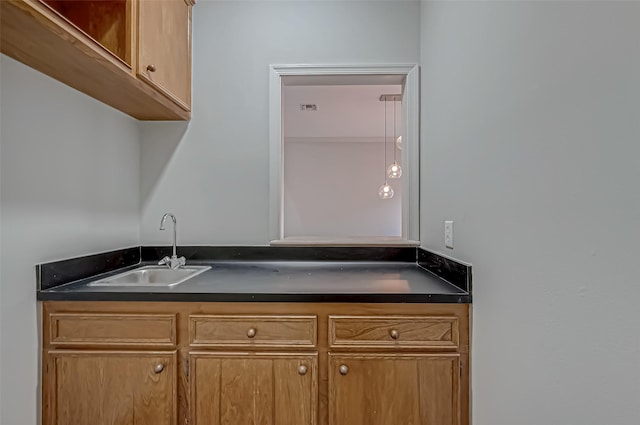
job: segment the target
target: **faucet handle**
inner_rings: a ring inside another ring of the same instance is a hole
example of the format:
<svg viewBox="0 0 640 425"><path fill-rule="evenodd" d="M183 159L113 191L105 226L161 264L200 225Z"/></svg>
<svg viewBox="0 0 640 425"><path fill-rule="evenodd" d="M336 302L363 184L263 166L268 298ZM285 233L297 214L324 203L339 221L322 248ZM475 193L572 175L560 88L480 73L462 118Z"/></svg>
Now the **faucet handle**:
<svg viewBox="0 0 640 425"><path fill-rule="evenodd" d="M165 265L174 270L186 265L186 261L185 257L179 257L175 256L169 257L167 256L160 260L158 264L161 265Z"/></svg>
<svg viewBox="0 0 640 425"><path fill-rule="evenodd" d="M186 261L185 257L179 257L175 256L169 257L170 256L166 256L158 262L158 265L165 265L174 270L186 265Z"/></svg>

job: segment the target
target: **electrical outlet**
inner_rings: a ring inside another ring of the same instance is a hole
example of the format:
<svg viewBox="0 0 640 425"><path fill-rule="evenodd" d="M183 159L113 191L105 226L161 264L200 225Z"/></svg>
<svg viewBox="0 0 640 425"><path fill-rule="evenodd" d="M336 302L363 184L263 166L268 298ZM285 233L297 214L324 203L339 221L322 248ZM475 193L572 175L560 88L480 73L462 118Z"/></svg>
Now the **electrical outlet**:
<svg viewBox="0 0 640 425"><path fill-rule="evenodd" d="M445 221L444 233L445 243L445 247L448 248L453 249L453 221Z"/></svg>

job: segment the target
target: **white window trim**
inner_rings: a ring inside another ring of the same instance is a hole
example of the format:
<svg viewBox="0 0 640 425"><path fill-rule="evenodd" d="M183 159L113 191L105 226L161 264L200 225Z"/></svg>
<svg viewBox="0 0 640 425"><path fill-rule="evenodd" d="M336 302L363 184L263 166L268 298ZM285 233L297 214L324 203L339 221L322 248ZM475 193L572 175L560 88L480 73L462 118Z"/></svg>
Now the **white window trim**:
<svg viewBox="0 0 640 425"><path fill-rule="evenodd" d="M405 75L405 81L402 105L405 131L403 137L402 163L409 165L402 177L407 179L402 201L403 225L401 241L406 241L408 245L415 245L419 240L419 67L415 64L323 65L293 64L289 65L270 65L269 101L270 151L270 210L269 225L272 244L284 243L284 178L283 174L282 95L283 86L281 77L288 76L360 75ZM367 240L361 240L358 245L367 245Z"/></svg>

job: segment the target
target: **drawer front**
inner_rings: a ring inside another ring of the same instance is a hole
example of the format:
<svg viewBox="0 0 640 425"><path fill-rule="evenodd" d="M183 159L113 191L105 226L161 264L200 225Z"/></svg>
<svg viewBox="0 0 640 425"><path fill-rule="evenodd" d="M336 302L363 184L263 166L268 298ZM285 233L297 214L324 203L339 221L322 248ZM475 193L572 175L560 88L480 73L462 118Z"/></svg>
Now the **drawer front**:
<svg viewBox="0 0 640 425"><path fill-rule="evenodd" d="M421 348L456 349L459 344L459 333L458 318L453 316L329 316L329 339L330 347L335 348L361 347L374 348Z"/></svg>
<svg viewBox="0 0 640 425"><path fill-rule="evenodd" d="M176 314L94 314L72 313L53 313L49 316L50 324L50 345L56 347L91 345L92 346L105 346L176 347Z"/></svg>
<svg viewBox="0 0 640 425"><path fill-rule="evenodd" d="M190 315L190 346L195 347L249 347L254 346L265 347L315 347L317 339L316 335L317 321L316 316L278 316L230 315Z"/></svg>

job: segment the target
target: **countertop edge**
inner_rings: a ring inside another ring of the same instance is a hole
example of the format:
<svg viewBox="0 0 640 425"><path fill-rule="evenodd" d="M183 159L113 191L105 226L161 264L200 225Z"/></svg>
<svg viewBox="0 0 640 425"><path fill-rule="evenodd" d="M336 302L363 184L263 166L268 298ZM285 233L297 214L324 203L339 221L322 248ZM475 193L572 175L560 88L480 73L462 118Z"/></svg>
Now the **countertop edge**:
<svg viewBox="0 0 640 425"><path fill-rule="evenodd" d="M60 292L38 291L37 296L37 301L118 301L129 302L133 301L144 302L276 302L291 302L314 303L322 302L331 303L440 303L471 304L472 298L470 294L396 294L382 293L360 294L341 294L261 293L170 293L118 292Z"/></svg>

